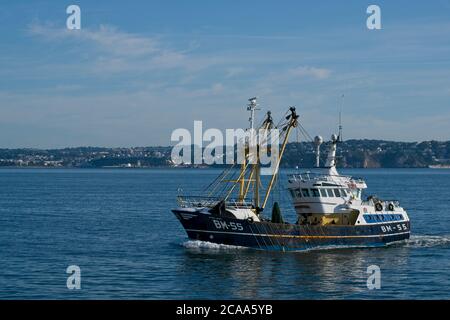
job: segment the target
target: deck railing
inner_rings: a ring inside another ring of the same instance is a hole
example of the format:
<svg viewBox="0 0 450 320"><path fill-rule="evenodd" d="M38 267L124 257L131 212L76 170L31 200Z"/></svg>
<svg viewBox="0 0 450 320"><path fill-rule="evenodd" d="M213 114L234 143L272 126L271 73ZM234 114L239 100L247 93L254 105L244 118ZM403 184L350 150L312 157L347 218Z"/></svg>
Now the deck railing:
<svg viewBox="0 0 450 320"><path fill-rule="evenodd" d="M211 208L218 204L221 201L223 201L223 198L217 197L193 196L188 196L180 195L177 197L177 201L180 207L189 207L200 208L204 207ZM229 207L242 208L252 208L252 204L251 200L247 199L241 200L230 198L225 201L225 205Z"/></svg>
<svg viewBox="0 0 450 320"><path fill-rule="evenodd" d="M306 172L304 173L300 173L288 175L288 178L292 178L295 180L307 181L314 180L321 180L334 181L334 180L339 178L343 178L351 180L355 182L359 182L363 183L364 181L363 179L359 177L355 177L344 175L333 175L320 173Z"/></svg>

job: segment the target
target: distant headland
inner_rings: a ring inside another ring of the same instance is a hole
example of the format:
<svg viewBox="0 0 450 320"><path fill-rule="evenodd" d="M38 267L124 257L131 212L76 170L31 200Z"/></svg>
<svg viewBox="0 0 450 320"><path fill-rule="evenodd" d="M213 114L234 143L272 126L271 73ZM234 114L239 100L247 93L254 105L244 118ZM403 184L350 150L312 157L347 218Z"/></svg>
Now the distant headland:
<svg viewBox="0 0 450 320"><path fill-rule="evenodd" d="M135 168L162 167L175 167L171 160L172 147L155 146L153 147L108 148L98 147L82 147L55 149L33 149L29 148L11 149L0 149L0 167L28 167L67 168ZM399 142L379 140L368 140L348 140L341 143L338 149L338 166L345 168L444 168L450 166L450 141ZM314 148L313 144L309 142L292 142L287 145L285 154L282 163L282 167L312 167L315 161ZM328 149L328 144L324 142L322 151ZM192 165L186 164L182 167L195 167Z"/></svg>

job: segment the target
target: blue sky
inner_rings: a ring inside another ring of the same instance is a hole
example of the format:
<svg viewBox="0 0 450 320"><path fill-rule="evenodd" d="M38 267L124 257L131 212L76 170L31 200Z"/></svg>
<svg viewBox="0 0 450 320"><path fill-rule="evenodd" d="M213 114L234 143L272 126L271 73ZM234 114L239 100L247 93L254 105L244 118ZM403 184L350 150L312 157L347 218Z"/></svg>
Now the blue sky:
<svg viewBox="0 0 450 320"><path fill-rule="evenodd" d="M297 106L303 125L311 135L320 134L328 137L336 128L340 97L344 94L344 138L371 138L408 141L436 140L450 140L450 0L422 1L212 1L19 1L2 2L0 16L0 147L7 147L125 146L169 145L171 132L177 128L193 129L193 120L203 120L205 128L233 128L246 126L247 116L244 107L249 97L258 96L262 108L272 110L274 116L281 116L289 105ZM81 7L82 30L70 31L66 29L66 6L76 4ZM371 3L381 6L382 30L366 29L367 8Z"/></svg>

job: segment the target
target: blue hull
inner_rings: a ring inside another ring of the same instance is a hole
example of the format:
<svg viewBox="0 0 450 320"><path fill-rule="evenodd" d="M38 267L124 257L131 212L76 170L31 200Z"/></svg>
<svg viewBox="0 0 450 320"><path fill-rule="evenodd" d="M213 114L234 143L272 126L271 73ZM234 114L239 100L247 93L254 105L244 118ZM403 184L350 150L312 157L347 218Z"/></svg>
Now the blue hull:
<svg viewBox="0 0 450 320"><path fill-rule="evenodd" d="M208 214L198 211L175 209L173 212L180 221L190 239L228 245L248 247L262 250L285 251L297 251L321 248L338 247L373 247L384 246L390 243L407 239L410 235L410 221L401 221L372 225L344 226L333 225L329 226L286 224L281 224L269 222L255 222Z"/></svg>

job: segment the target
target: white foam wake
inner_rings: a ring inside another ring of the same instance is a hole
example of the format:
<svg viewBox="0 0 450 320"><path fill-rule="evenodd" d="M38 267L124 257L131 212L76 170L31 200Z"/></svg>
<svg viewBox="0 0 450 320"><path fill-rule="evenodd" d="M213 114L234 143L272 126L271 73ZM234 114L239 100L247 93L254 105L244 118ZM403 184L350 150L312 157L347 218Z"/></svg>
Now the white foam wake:
<svg viewBox="0 0 450 320"><path fill-rule="evenodd" d="M181 244L186 248L190 249L205 250L240 250L247 249L246 247L220 244L205 241L193 240L189 240Z"/></svg>
<svg viewBox="0 0 450 320"><path fill-rule="evenodd" d="M410 238L401 244L403 246L415 248L443 247L450 246L450 235L445 235L441 236L435 235L412 235ZM242 246L237 246L213 243L211 242L195 240L189 240L181 244L186 248L194 250L209 251L219 251L242 250L250 249ZM347 248L360 248L365 246L337 246L331 245L329 246L323 246L307 248L294 252L305 252L319 250L329 250ZM398 242L394 244L400 245Z"/></svg>
<svg viewBox="0 0 450 320"><path fill-rule="evenodd" d="M450 244L450 236L446 235L442 236L432 235L412 235L409 240L406 241L406 246L411 247L430 247L445 246L449 246Z"/></svg>

